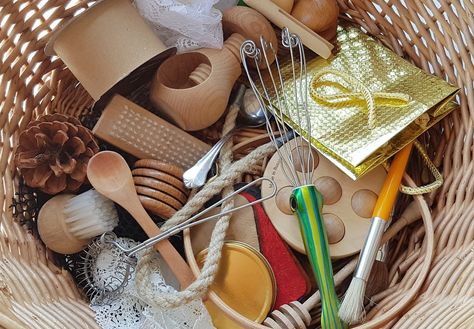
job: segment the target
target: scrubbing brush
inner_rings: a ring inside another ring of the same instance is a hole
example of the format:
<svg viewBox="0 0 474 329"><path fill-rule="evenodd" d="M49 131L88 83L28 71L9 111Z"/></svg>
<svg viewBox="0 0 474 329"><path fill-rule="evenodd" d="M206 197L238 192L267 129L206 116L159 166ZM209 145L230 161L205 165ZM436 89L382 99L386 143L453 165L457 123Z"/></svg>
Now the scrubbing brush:
<svg viewBox="0 0 474 329"><path fill-rule="evenodd" d="M364 299L366 291L367 282L375 260L380 244L384 230L397 196L399 187L410 155L413 143L411 143L406 146L397 154L393 160L374 209L372 221L365 243L360 255L357 267L350 285L346 293L338 313L341 320L348 324L353 324L361 321L365 318Z"/></svg>
<svg viewBox="0 0 474 329"><path fill-rule="evenodd" d="M94 190L90 190L77 196L70 194L64 194L56 196L51 199L41 208L38 218L38 229L41 239L49 249L62 254L70 254L78 252L85 248L92 240L93 238L106 232L111 231L118 225L118 215L113 202L103 196Z"/></svg>

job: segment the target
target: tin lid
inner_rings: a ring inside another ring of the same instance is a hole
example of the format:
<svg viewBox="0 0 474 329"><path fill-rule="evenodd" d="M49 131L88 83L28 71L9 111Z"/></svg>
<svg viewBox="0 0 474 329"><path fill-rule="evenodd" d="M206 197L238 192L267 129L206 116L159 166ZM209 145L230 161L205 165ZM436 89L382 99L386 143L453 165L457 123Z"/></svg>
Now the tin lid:
<svg viewBox="0 0 474 329"><path fill-rule="evenodd" d="M214 282L210 287L227 305L248 319L260 323L265 319L272 308L274 304L276 296L276 284L273 272L268 262L261 253L249 245L241 242L233 241L226 241L222 250L222 257L219 264L219 268ZM232 320L224 316L221 311L214 307L207 307L215 325L219 328L234 328L233 324L224 324ZM198 253L196 259L199 266L203 266L208 249L206 249Z"/></svg>

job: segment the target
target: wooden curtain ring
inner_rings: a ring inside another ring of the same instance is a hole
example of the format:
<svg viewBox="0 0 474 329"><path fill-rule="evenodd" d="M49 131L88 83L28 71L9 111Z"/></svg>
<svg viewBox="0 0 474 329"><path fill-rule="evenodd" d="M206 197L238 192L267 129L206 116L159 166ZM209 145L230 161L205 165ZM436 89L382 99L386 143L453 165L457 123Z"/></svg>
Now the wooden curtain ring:
<svg viewBox="0 0 474 329"><path fill-rule="evenodd" d="M176 212L177 210L172 208L172 207L160 201L150 197L141 195L138 195L139 198L144 208L148 210L154 214L163 218L164 219L168 219L173 216Z"/></svg>
<svg viewBox="0 0 474 329"><path fill-rule="evenodd" d="M187 201L187 195L177 188L171 185L161 181L152 178L140 176L134 176L133 179L136 186L141 186L150 188L167 194L179 201L180 203L185 204Z"/></svg>
<svg viewBox="0 0 474 329"><path fill-rule="evenodd" d="M183 182L177 178L175 177L160 171L154 169L144 168L137 168L132 171L132 175L135 177L136 176L140 176L153 178L165 183L167 183L177 188L181 191L186 194L188 194L188 190L185 187Z"/></svg>
<svg viewBox="0 0 474 329"><path fill-rule="evenodd" d="M146 196L155 199L164 203L170 206L176 210L180 209L183 205L184 204L180 202L174 198L167 194L148 187L138 186L136 186L136 190L139 195Z"/></svg>
<svg viewBox="0 0 474 329"><path fill-rule="evenodd" d="M181 178L185 171L181 168L167 163L161 162L157 160L151 159L143 159L135 162L134 167L135 168L146 168L155 169L171 175L177 178Z"/></svg>

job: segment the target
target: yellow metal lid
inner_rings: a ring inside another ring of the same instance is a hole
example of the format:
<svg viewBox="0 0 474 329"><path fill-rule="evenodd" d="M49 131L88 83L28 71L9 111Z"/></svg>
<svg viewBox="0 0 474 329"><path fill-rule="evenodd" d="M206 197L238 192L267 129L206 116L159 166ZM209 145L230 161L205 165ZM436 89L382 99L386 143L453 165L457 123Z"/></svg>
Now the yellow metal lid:
<svg viewBox="0 0 474 329"><path fill-rule="evenodd" d="M275 301L276 295L276 285L273 272L268 262L261 253L252 247L244 243L233 241L226 241L224 245L218 271L214 282L210 288L228 305L243 316L253 321L260 323L266 318L272 307ZM241 328L228 318L214 305L208 301L206 305L211 316L214 324L218 328ZM206 249L198 253L196 259L199 266L203 266L208 249Z"/></svg>

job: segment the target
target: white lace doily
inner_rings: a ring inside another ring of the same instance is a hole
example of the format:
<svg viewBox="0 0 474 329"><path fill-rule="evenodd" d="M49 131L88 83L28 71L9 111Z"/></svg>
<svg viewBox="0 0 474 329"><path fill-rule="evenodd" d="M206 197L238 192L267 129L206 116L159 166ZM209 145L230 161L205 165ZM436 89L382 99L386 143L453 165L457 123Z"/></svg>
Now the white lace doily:
<svg viewBox="0 0 474 329"><path fill-rule="evenodd" d="M154 28L157 34L167 47L176 46L178 52L184 52L194 50L200 48L222 48L223 44L222 17L222 13L217 9L213 7L219 0L134 0L135 5L140 13Z"/></svg>
<svg viewBox="0 0 474 329"><path fill-rule="evenodd" d="M133 272L130 281L120 297L108 302L108 304L96 305L97 301L91 300L91 308L95 311L98 324L104 329L201 329L209 329L214 328L211 318L201 300L196 300L190 303L173 309L153 308L141 300L135 288L135 276ZM115 249L104 249L98 257L93 269L94 280L106 282L116 275L116 270L120 255ZM154 272L150 279L154 282L153 289L157 292L172 292L178 286L178 282L157 252L156 257L153 261ZM123 238L117 238L117 242L124 247L129 248L138 244L134 240Z"/></svg>

